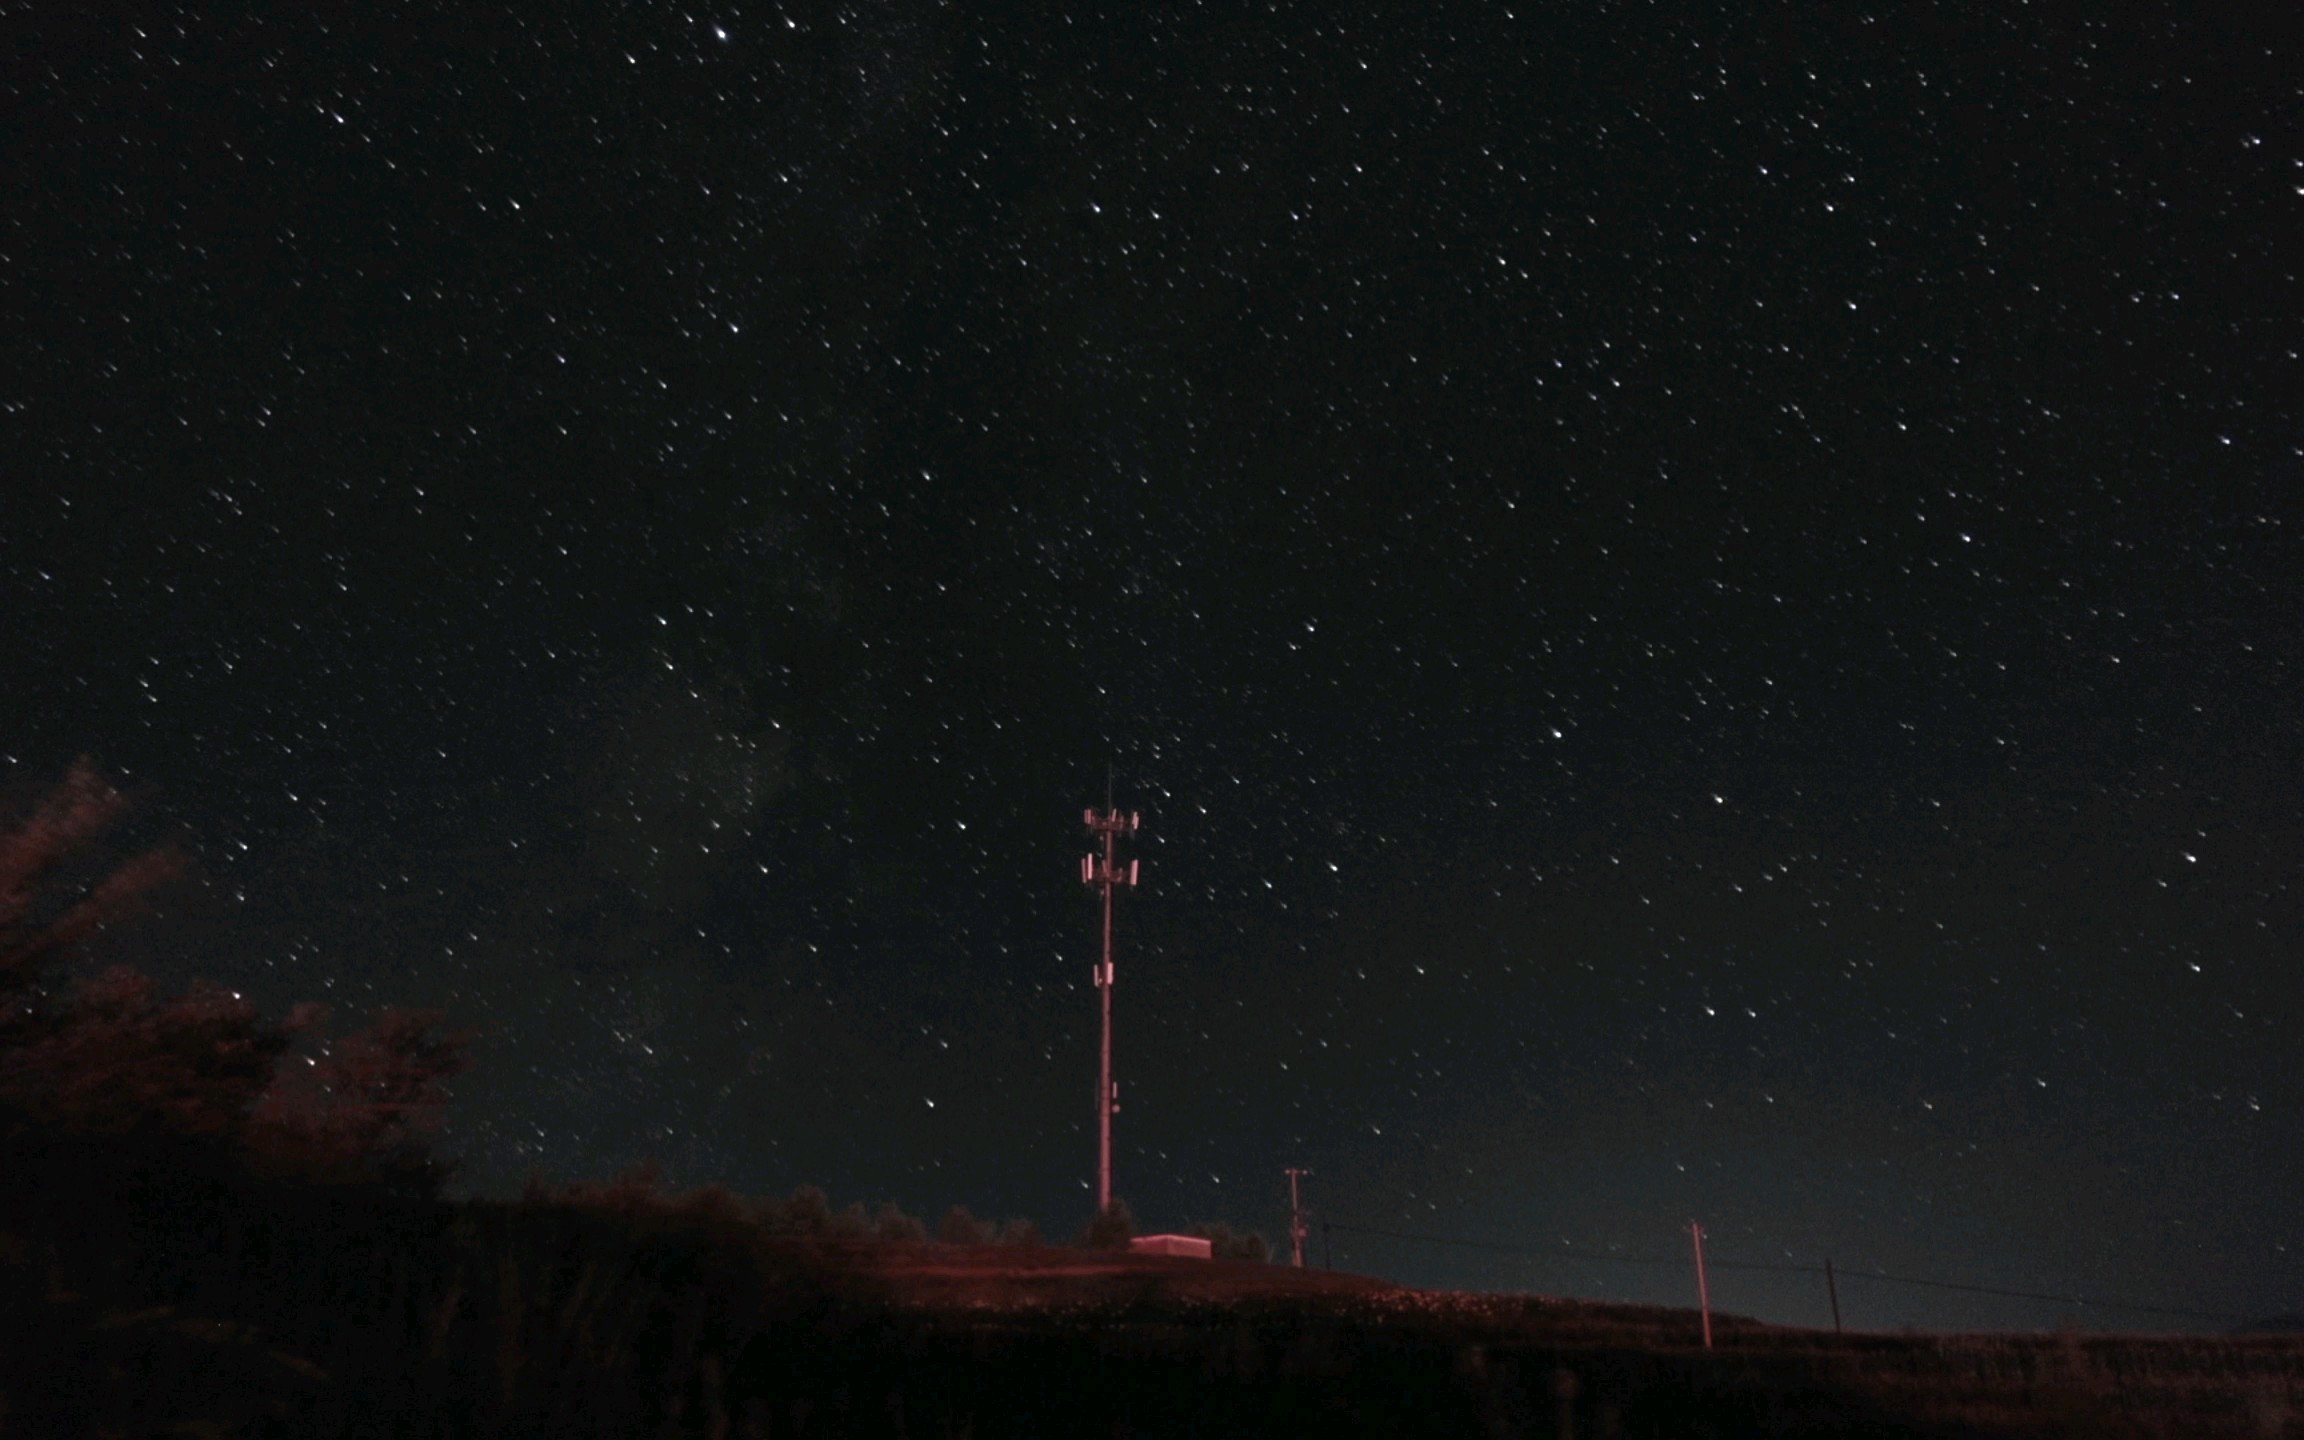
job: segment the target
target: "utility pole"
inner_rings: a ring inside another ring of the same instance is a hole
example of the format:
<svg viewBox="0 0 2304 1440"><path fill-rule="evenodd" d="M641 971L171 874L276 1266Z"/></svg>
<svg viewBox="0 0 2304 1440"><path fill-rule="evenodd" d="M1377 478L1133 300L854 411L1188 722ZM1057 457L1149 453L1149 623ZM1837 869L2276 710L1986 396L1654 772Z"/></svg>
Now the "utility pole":
<svg viewBox="0 0 2304 1440"><path fill-rule="evenodd" d="M1291 1212L1289 1234L1291 1245L1291 1267L1300 1269L1305 1267L1303 1244L1307 1232L1299 1194L1299 1178L1312 1173L1308 1169L1297 1167L1288 1167L1285 1171L1289 1179Z"/></svg>
<svg viewBox="0 0 2304 1440"><path fill-rule="evenodd" d="M1702 1233L1700 1225L1692 1220L1689 1225L1694 1252L1695 1271L1702 1321L1702 1343L1705 1350L1713 1349L1712 1329L1702 1245Z"/></svg>
<svg viewBox="0 0 2304 1440"><path fill-rule="evenodd" d="M1136 833L1141 823L1137 812L1122 813L1111 807L1109 793L1107 807L1102 813L1092 807L1083 811L1084 824L1091 837L1101 837L1102 855L1085 855L1081 862L1081 881L1102 890L1102 958L1096 968L1095 983L1101 995L1102 1032L1096 1106L1098 1121L1098 1164L1097 1215L1102 1215L1111 1207L1112 1193L1111 1116L1117 1112L1117 1087L1112 1077L1113 895L1115 887L1136 887L1140 863L1132 858L1121 867L1114 854L1118 835Z"/></svg>
<svg viewBox="0 0 2304 1440"><path fill-rule="evenodd" d="M1835 1333L1839 1335L1843 1333L1840 1308L1837 1296L1836 1277L1832 1259L1827 1257L1825 1261L1825 1273Z"/></svg>

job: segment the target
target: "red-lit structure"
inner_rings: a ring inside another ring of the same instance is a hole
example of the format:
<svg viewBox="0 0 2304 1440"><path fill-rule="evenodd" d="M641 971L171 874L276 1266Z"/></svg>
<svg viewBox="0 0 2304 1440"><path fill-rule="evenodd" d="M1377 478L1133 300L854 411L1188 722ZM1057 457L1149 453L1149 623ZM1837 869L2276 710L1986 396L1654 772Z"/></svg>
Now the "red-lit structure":
<svg viewBox="0 0 2304 1440"><path fill-rule="evenodd" d="M1116 860L1116 839L1121 833L1134 834L1140 828L1140 815L1134 811L1124 814L1108 806L1102 813L1091 807L1082 813L1089 835L1102 838L1102 855L1085 855L1081 862L1082 882L1102 890L1102 952L1094 980L1101 996L1102 1026L1099 1079L1097 1084L1098 1152L1097 1214L1108 1210L1112 1200L1111 1118L1117 1111L1117 1088L1112 1076L1113 894L1116 887L1136 887L1140 863L1132 858L1123 866Z"/></svg>
<svg viewBox="0 0 2304 1440"><path fill-rule="evenodd" d="M1156 1234L1130 1238L1129 1249L1132 1253L1160 1255L1183 1258L1196 1258L1205 1260L1213 1258L1212 1242L1209 1238L1171 1234Z"/></svg>

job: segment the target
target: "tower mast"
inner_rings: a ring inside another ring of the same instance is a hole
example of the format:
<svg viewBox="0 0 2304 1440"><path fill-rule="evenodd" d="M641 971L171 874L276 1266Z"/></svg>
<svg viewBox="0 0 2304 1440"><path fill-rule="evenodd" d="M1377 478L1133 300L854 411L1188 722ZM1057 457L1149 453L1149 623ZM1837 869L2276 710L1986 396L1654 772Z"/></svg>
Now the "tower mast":
<svg viewBox="0 0 2304 1440"><path fill-rule="evenodd" d="M1088 834L1101 839L1102 856L1091 853L1081 859L1082 882L1101 889L1102 950L1095 974L1102 1017L1099 1077L1097 1082L1098 1152L1097 1214L1107 1212L1112 1202L1111 1116L1117 1112L1117 1088L1112 1076L1113 899L1115 887L1136 887L1140 863L1132 858L1123 868L1115 858L1117 836L1137 833L1141 816L1135 811L1124 815L1112 807L1108 794L1107 808L1101 813L1092 807L1082 813Z"/></svg>

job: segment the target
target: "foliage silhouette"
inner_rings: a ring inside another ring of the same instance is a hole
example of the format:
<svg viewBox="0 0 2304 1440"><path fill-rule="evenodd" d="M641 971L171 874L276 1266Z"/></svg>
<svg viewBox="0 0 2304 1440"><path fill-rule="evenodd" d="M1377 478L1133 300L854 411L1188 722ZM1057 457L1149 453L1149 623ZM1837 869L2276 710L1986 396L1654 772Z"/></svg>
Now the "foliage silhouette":
<svg viewBox="0 0 2304 1440"><path fill-rule="evenodd" d="M285 1026L264 1019L236 993L198 984L180 997L157 998L154 981L124 966L82 980L63 1004L41 1006L23 1020L0 1048L0 1103L11 1113L11 1131L114 1135L161 1132L236 1141L290 1037Z"/></svg>
<svg viewBox="0 0 2304 1440"><path fill-rule="evenodd" d="M200 981L179 995L162 996L152 979L121 965L82 978L60 993L51 971L79 947L133 914L160 884L183 869L176 852L159 848L115 862L102 843L129 808L127 799L83 759L23 817L0 832L0 1081L0 1137L34 1146L74 1138L196 1141L265 1173L390 1183L436 1193L449 1168L428 1151L448 1097L442 1083L463 1069L469 1035L437 1033L437 1013L387 1010L368 1028L331 1044L316 1037L327 1016L321 1006L297 1005L284 1020L263 1015L238 992ZM300 1036L313 1036L320 1050L301 1066L282 1066L281 1059Z"/></svg>
<svg viewBox="0 0 2304 1440"><path fill-rule="evenodd" d="M470 1032L441 1033L442 1012L387 1009L367 1028L328 1045L304 1064L282 1064L256 1105L249 1128L250 1155L258 1164L327 1180L384 1179L436 1193L452 1167L433 1157L429 1144L442 1125L448 1097L444 1082L467 1069ZM311 1027L324 1022L325 1012L316 1006L298 1006L291 1019Z"/></svg>
<svg viewBox="0 0 2304 1440"><path fill-rule="evenodd" d="M1078 1242L1086 1249L1124 1249L1136 1233L1135 1219L1125 1201L1114 1197L1107 1206L1088 1221L1081 1232Z"/></svg>
<svg viewBox="0 0 2304 1440"><path fill-rule="evenodd" d="M977 1220L965 1205L955 1204L946 1213L937 1226L935 1239L942 1244L968 1246L992 1243L997 1235L997 1227L990 1223Z"/></svg>
<svg viewBox="0 0 2304 1440"><path fill-rule="evenodd" d="M1272 1251L1265 1237L1255 1232L1235 1232L1223 1221L1210 1221L1193 1227L1190 1233L1211 1241L1211 1259L1268 1262Z"/></svg>
<svg viewBox="0 0 2304 1440"><path fill-rule="evenodd" d="M95 853L104 835L128 811L128 798L101 778L85 757L20 821L0 834L0 996L12 996L37 984L44 967L82 940L135 912L157 886L182 871L182 857L172 849L154 849L118 864L91 881L76 875L76 868L100 863Z"/></svg>

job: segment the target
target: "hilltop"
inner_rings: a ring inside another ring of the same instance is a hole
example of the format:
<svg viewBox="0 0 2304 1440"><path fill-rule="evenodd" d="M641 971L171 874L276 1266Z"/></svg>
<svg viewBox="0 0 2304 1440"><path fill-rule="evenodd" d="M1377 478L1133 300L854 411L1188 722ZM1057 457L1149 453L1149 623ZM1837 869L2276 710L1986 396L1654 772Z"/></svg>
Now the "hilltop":
<svg viewBox="0 0 2304 1440"><path fill-rule="evenodd" d="M8 1434L298 1437L378 1434L702 1437L1128 1435L1734 1436L2271 1437L2304 1435L2304 1337L1836 1335L1714 1315L1715 1349L1703 1350L1694 1312L1546 1297L1417 1290L1358 1275L1056 1246L776 1235L733 1215L613 1211L564 1203L424 1202L348 1189L238 1187L172 1195L166 1208L0 1234L0 1398Z"/></svg>
<svg viewBox="0 0 2304 1440"><path fill-rule="evenodd" d="M2304 1435L2304 1340L2294 1336L2201 1337L2091 1334L1835 1334L1715 1313L1713 1350L1705 1351L1695 1311L1549 1297L1418 1290L1362 1276L1261 1265L1057 1251L1028 1255L918 1247L853 1257L890 1306L929 1319L924 1334L990 1336L1026 1351L1065 1331L1092 1336L1100 1359L1125 1355L1146 1369L1199 1367L1206 1384L1237 1391L1299 1392L1295 1405L1324 1389L1363 1393L1393 1385L1417 1397L1391 1420L1419 1433L2080 1436L2183 1437ZM1321 1423L1376 1433L1365 1412L1329 1411Z"/></svg>

